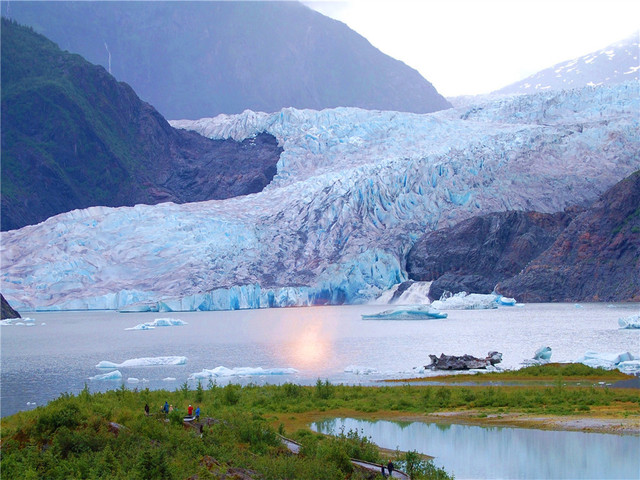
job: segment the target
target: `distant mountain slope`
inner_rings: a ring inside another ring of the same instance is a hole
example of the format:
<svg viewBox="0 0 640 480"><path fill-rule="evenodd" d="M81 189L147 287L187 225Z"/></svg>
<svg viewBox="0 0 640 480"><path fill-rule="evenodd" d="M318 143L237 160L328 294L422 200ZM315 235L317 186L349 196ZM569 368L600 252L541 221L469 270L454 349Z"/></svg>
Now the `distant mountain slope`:
<svg viewBox="0 0 640 480"><path fill-rule="evenodd" d="M540 90L555 90L584 87L584 86L609 85L633 80L638 81L640 65L639 59L640 43L640 32L636 32L634 35L604 48L581 57L560 63L539 72L521 81L511 84L492 93L498 94L531 93Z"/></svg>
<svg viewBox="0 0 640 480"><path fill-rule="evenodd" d="M429 293L430 298L438 300L445 291L456 293L463 291L470 293L491 293L498 282L517 274L532 260L549 247L573 217L567 213L546 214L536 212L508 211L473 217L451 227L429 232L419 239L408 253L406 269L410 279L421 281L432 281Z"/></svg>
<svg viewBox="0 0 640 480"><path fill-rule="evenodd" d="M522 273L498 285L497 291L526 302L575 301L640 301L640 169L612 187L587 210L578 215L560 235L550 248L533 261Z"/></svg>
<svg viewBox="0 0 640 480"><path fill-rule="evenodd" d="M297 2L225 2L193 1L175 2L154 1L150 2L10 2L11 17L34 28L69 51L79 53L92 62L103 65L117 78L130 84L141 97L152 104L168 119L209 117L222 113L239 113L245 110L272 112L288 107L319 109L342 106L423 113L449 108L449 104L417 71L377 50L364 38L342 23L324 16Z"/></svg>
<svg viewBox="0 0 640 480"><path fill-rule="evenodd" d="M258 135L241 143L233 141L213 141L194 133L172 128L152 106L141 101L127 84L119 83L101 67L92 65L79 56L61 51L45 37L2 18L2 100L1 125L2 129L1 228L6 230L40 222L55 214L96 205L123 206L141 203L153 204L166 201L183 202L226 198L260 191L274 176L281 149L272 135Z"/></svg>

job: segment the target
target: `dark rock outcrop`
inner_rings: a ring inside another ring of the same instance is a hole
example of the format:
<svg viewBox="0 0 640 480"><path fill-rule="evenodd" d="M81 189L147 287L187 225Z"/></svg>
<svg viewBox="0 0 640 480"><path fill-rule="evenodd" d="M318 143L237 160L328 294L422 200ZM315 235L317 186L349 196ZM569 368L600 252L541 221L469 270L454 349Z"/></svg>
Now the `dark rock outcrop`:
<svg viewBox="0 0 640 480"><path fill-rule="evenodd" d="M490 351L486 358L482 359L466 354L462 356L451 356L443 354L439 357L435 355L429 355L431 361L431 365L425 365L425 369L440 370L459 370L480 369L484 369L490 366L496 365L502 361L502 354L496 351Z"/></svg>
<svg viewBox="0 0 640 480"><path fill-rule="evenodd" d="M141 97L152 104L167 118L174 119L211 117L221 113L241 113L246 109L268 112L278 111L286 107L321 109L341 106L423 113L450 108L448 101L415 70L383 53L346 25L323 15L298 2L287 1L83 2L41 2L10 2L10 15L19 22L31 26L66 49L108 69L115 77L130 84Z"/></svg>
<svg viewBox="0 0 640 480"><path fill-rule="evenodd" d="M261 191L272 180L282 150L273 135L263 134L239 143L232 140L211 140L192 132L174 129L151 105L140 100L127 84L117 82L104 68L87 63L82 57L63 52L51 41L29 29L2 18L2 89L1 122L2 134L1 229L8 230L39 222L59 213L92 206L128 206L172 201L178 203L227 198Z"/></svg>
<svg viewBox="0 0 640 480"><path fill-rule="evenodd" d="M546 214L534 212L509 211L495 213L471 218L451 227L427 233L412 247L407 258L407 270L410 279L418 281L433 281L428 295L433 299L438 299L446 291L457 293L463 291L477 293L491 293L497 283L516 274L553 243L557 236L568 224L572 215L568 213Z"/></svg>
<svg viewBox="0 0 640 480"><path fill-rule="evenodd" d="M0 303L1 307L0 314L0 319L17 318L21 318L20 314L15 310L11 306L7 301L1 293L0 295Z"/></svg>
<svg viewBox="0 0 640 480"><path fill-rule="evenodd" d="M640 301L640 171L636 171L603 194L591 207L579 214L548 249L516 276L500 283L495 290L502 294L515 297L524 302L577 301Z"/></svg>

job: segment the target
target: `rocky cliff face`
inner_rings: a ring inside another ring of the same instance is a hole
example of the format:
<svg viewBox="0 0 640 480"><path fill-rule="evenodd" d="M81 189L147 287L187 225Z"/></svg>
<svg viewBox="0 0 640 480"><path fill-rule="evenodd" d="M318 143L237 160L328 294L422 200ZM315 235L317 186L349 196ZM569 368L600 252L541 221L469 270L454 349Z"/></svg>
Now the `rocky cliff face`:
<svg viewBox="0 0 640 480"><path fill-rule="evenodd" d="M531 263L522 273L498 284L497 292L528 302L571 301L640 301L640 171L636 171L610 189L587 210L579 214L548 249Z"/></svg>
<svg viewBox="0 0 640 480"><path fill-rule="evenodd" d="M130 206L141 203L150 204L171 201L178 203L227 198L261 191L273 179L281 151L273 135L259 134L239 142L231 140L212 140L195 133L172 128L152 106L140 100L127 84L117 82L104 68L90 64L79 56L63 52L53 43L29 29L2 19L2 231L40 222L58 213L91 206Z"/></svg>
<svg viewBox="0 0 640 480"><path fill-rule="evenodd" d="M20 314L15 310L11 306L6 300L2 294L0 294L0 319L17 318L21 318Z"/></svg>
<svg viewBox="0 0 640 480"><path fill-rule="evenodd" d="M427 233L411 248L407 258L407 271L410 279L421 281L433 281L428 295L433 299L438 299L445 290L454 293L462 291L478 293L491 293L498 282L516 274L553 243L558 234L568 225L571 217L569 213L546 214L534 212L506 211L470 218L451 227Z"/></svg>
<svg viewBox="0 0 640 480"><path fill-rule="evenodd" d="M171 2L161 1L139 2L10 2L10 14L17 22L32 26L65 49L82 55L91 62L102 65L117 78L130 84L141 97L155 106L167 119L196 119L224 113L240 113L247 109L272 113L286 107L322 109L342 106L423 113L449 108L450 104L417 71L379 51L364 38L342 23L324 16L297 2L199 1Z"/></svg>

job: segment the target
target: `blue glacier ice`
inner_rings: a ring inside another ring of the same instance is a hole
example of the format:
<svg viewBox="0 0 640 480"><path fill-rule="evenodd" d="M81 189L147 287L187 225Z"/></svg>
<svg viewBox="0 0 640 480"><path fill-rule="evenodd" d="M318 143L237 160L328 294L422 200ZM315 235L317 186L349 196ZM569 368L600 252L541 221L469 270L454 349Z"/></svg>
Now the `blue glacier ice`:
<svg viewBox="0 0 640 480"><path fill-rule="evenodd" d="M274 180L260 193L229 199L177 205L172 203L115 208L93 207L61 214L39 224L0 234L0 290L17 310L113 309L160 312L233 309L369 302L407 278L403 259L412 245L424 232L451 225L476 214L513 209L555 212L576 204L587 204L613 184L640 167L638 114L640 107L637 83L612 86L504 98L471 107L462 107L425 115L344 108L317 111L288 108L276 113L247 112L201 120L172 122L176 127L192 129L212 138L248 138L263 130L273 134L283 148Z"/></svg>

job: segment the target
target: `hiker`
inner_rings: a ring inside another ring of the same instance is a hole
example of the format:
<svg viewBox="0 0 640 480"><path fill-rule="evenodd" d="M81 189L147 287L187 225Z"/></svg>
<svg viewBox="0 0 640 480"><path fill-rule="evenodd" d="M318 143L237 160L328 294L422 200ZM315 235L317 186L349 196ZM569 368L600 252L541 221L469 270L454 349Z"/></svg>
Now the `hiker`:
<svg viewBox="0 0 640 480"><path fill-rule="evenodd" d="M391 460L390 460L387 465L387 468L389 472L389 477L392 477L393 475L394 465Z"/></svg>
<svg viewBox="0 0 640 480"><path fill-rule="evenodd" d="M381 464L381 473L383 477L387 477L385 470L385 468L384 464Z"/></svg>
<svg viewBox="0 0 640 480"><path fill-rule="evenodd" d="M196 420L199 421L200 411L200 407L198 407L200 406L196 407L195 414Z"/></svg>
<svg viewBox="0 0 640 480"><path fill-rule="evenodd" d="M148 416L149 416L149 405L146 403L144 407L145 415Z"/></svg>
<svg viewBox="0 0 640 480"><path fill-rule="evenodd" d="M192 416L193 412L193 408L192 405L189 405L187 411L188 416Z"/></svg>
<svg viewBox="0 0 640 480"><path fill-rule="evenodd" d="M169 406L168 402L165 401L164 408L163 406L163 411L165 414L166 416L169 412Z"/></svg>

